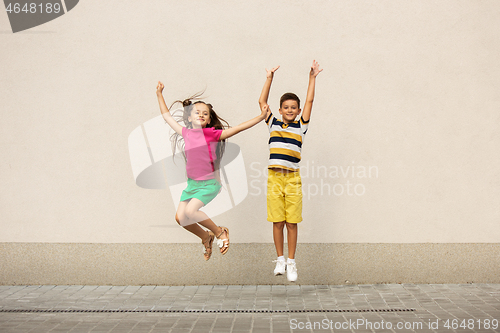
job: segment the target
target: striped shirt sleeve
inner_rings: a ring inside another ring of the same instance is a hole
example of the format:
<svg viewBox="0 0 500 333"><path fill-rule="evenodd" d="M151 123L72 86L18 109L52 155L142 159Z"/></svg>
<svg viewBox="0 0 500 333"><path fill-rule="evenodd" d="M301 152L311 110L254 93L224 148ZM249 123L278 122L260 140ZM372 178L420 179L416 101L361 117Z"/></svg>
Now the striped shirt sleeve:
<svg viewBox="0 0 500 333"><path fill-rule="evenodd" d="M271 128L274 120L275 118L273 114L271 112L266 120L266 123L270 132L271 132Z"/></svg>
<svg viewBox="0 0 500 333"><path fill-rule="evenodd" d="M310 121L309 119L306 123L302 117L301 115L300 122L300 123L302 135L305 135L308 129L308 126Z"/></svg>

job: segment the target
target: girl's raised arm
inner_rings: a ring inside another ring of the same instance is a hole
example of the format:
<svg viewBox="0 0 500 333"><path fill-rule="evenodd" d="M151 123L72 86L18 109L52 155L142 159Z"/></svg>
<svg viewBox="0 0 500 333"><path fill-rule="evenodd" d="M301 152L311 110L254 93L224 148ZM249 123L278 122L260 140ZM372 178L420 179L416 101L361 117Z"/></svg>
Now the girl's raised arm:
<svg viewBox="0 0 500 333"><path fill-rule="evenodd" d="M177 134L182 135L182 130L183 126L182 126L174 119L170 113L166 104L163 97L162 92L164 88L164 85L159 81L157 86L156 91L157 96L161 112L163 117L168 124Z"/></svg>
<svg viewBox="0 0 500 333"><path fill-rule="evenodd" d="M261 121L264 120L267 114L269 106L266 104L262 106L261 113L260 115L254 118L244 122L234 127L229 128L222 131L220 138L220 140L223 140L232 136L255 125Z"/></svg>

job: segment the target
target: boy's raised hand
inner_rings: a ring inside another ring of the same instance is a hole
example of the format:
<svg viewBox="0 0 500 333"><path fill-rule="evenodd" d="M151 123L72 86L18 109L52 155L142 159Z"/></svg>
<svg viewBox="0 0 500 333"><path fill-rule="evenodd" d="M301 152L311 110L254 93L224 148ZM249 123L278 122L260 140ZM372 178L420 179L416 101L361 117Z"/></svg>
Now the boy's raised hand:
<svg viewBox="0 0 500 333"><path fill-rule="evenodd" d="M310 76L316 77L323 69L319 69L319 63L314 60L313 59L313 63L311 67Z"/></svg>
<svg viewBox="0 0 500 333"><path fill-rule="evenodd" d="M164 86L159 80L158 83L156 90L157 94L162 94L163 88L164 90Z"/></svg>
<svg viewBox="0 0 500 333"><path fill-rule="evenodd" d="M268 78L272 78L274 74L274 72L278 69L279 69L280 66L279 65L271 69L270 70L266 68L267 75L265 76Z"/></svg>

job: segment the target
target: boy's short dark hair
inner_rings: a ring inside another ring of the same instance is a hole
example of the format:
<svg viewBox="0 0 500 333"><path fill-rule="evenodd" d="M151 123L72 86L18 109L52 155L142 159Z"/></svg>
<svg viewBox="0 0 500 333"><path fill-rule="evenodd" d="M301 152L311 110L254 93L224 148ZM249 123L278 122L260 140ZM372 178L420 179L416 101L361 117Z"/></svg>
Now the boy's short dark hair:
<svg viewBox="0 0 500 333"><path fill-rule="evenodd" d="M281 108L284 101L289 100L294 100L297 102L299 109L300 107L300 100L298 96L296 94L292 93L284 93L280 99L280 108Z"/></svg>

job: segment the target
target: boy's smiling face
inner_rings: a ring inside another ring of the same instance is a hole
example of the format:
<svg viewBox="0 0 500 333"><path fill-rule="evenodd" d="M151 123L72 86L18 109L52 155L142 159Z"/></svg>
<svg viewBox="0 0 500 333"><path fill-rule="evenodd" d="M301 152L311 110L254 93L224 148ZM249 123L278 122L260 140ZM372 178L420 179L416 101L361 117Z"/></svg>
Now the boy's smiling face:
<svg viewBox="0 0 500 333"><path fill-rule="evenodd" d="M296 117L300 114L301 110L298 105L297 101L293 100L284 100L282 104L280 110L279 108L279 112L281 115L284 123L290 123L294 121L295 121Z"/></svg>

